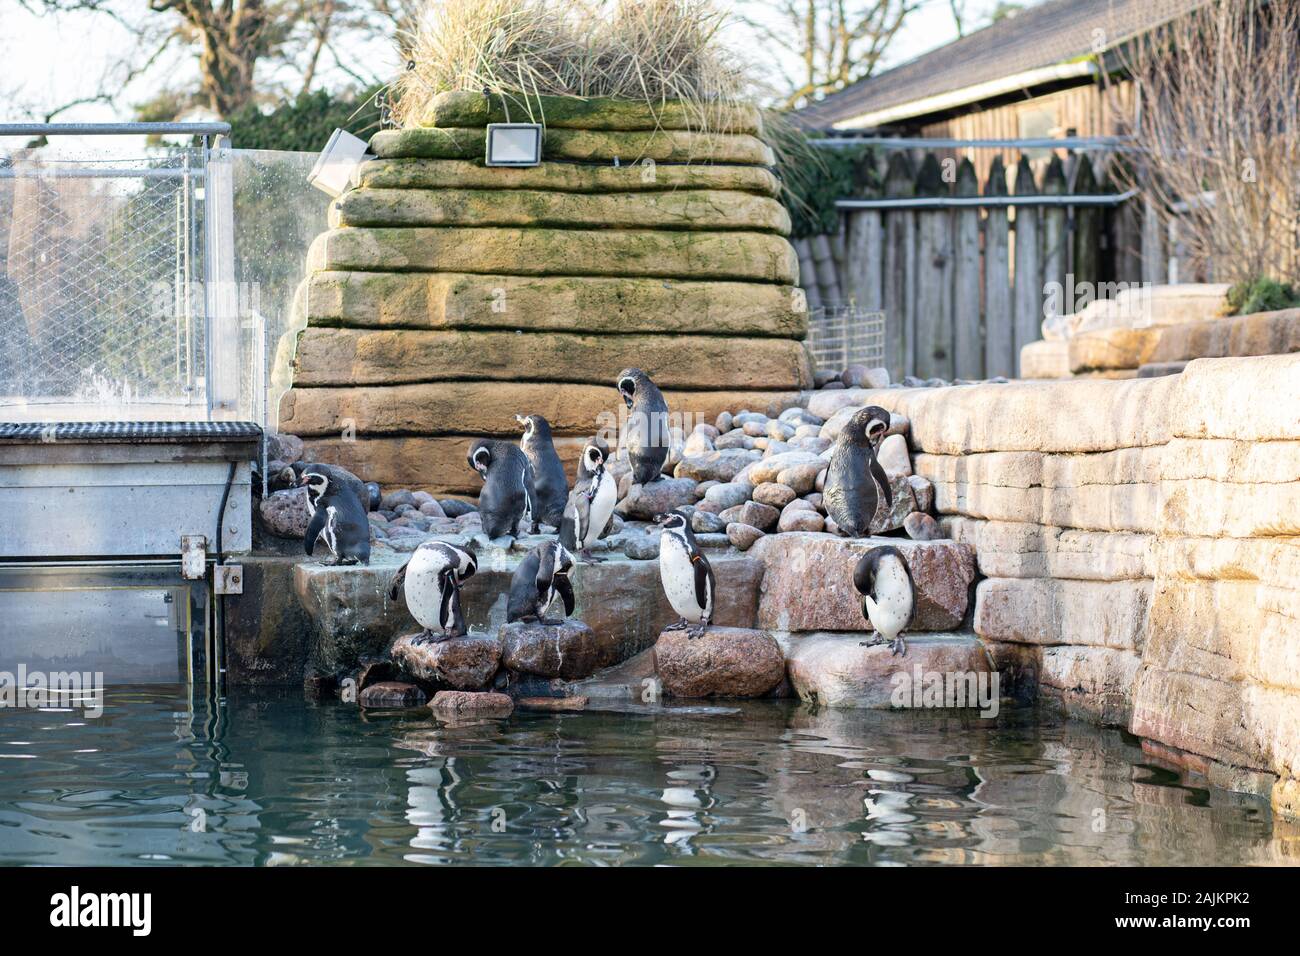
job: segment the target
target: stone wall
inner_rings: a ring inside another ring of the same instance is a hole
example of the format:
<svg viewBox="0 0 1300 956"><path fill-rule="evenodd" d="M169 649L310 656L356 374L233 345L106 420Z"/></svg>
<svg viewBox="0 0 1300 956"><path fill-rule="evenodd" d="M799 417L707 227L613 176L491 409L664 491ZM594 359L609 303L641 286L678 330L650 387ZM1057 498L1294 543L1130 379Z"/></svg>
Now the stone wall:
<svg viewBox="0 0 1300 956"><path fill-rule="evenodd" d="M550 419L566 464L597 427L597 415L621 408L613 381L622 367L643 367L664 391L671 410L711 420L724 409L779 409L810 383L805 314L789 227L756 110L736 110L727 133L693 132L689 111L545 97L540 104L547 121L541 167L505 169L483 166L488 108L481 94L444 94L428 110L430 126L377 133L357 185L332 205L329 231L314 242L296 306L300 330L283 345L277 363L280 386L292 385L280 404L280 430L303 436L318 459L343 464L366 480L438 493L477 493L479 482L464 460L476 436L517 436L516 414L541 414Z"/></svg>
<svg viewBox="0 0 1300 956"><path fill-rule="evenodd" d="M1270 794L1276 809L1293 815L1300 812L1300 355L1192 360L1180 375L1125 381L1020 382L925 390L842 391L812 402L812 411L826 415L831 404L880 404L910 417L915 471L933 481L942 523L952 537L975 546L980 574L973 623L1006 674L1040 687L1041 694L1074 716L1127 728L1166 758L1177 759L1230 788Z"/></svg>

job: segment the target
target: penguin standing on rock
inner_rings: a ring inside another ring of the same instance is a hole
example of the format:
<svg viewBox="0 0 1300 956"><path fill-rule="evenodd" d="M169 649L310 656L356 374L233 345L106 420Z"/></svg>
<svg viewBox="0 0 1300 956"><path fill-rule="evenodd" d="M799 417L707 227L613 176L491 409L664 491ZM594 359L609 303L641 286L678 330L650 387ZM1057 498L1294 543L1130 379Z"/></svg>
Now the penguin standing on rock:
<svg viewBox="0 0 1300 956"><path fill-rule="evenodd" d="M886 514L892 507L892 493L889 480L875 454L890 424L890 412L878 406L869 406L856 412L845 426L832 447L823 492L823 502L828 515L845 535L852 537L865 537L871 535L882 505Z"/></svg>
<svg viewBox="0 0 1300 956"><path fill-rule="evenodd" d="M364 482L349 470L340 466L321 463L311 463L296 461L283 469L276 477L288 487L302 482L302 475L309 468L325 474L336 487L347 487L354 493L366 511L377 511L380 505L381 494L378 484L371 482ZM309 494L309 509L313 514L315 507Z"/></svg>
<svg viewBox="0 0 1300 956"><path fill-rule="evenodd" d="M642 369L628 368L619 373L617 387L629 411L626 442L634 483L647 484L660 478L671 447L671 438L668 427L668 407L659 389Z"/></svg>
<svg viewBox="0 0 1300 956"><path fill-rule="evenodd" d="M569 490L567 479L563 467L554 447L550 425L545 417L538 415L517 415L516 419L524 428L520 446L533 468L537 496L536 507L539 521L559 529L562 520Z"/></svg>
<svg viewBox="0 0 1300 956"><path fill-rule="evenodd" d="M558 540L548 539L534 548L518 566L512 577L507 613L507 622L535 620L543 624L562 623L565 617L572 615L575 605L575 599L569 576L574 566L573 556ZM564 611L559 622L548 621L545 616L558 597L562 599Z"/></svg>
<svg viewBox="0 0 1300 956"><path fill-rule="evenodd" d="M699 549L689 522L679 510L656 516L656 521L662 528L660 543L660 570L663 587L671 605L681 618L679 622L669 626L664 630L677 630L687 628L689 622L699 626L687 633L692 640L703 635L712 619L715 608L715 579L710 564Z"/></svg>
<svg viewBox="0 0 1300 956"><path fill-rule="evenodd" d="M483 477L484 485L478 501L484 530L490 539L515 534L521 522L535 533L537 529L536 495L532 465L522 450L509 442L481 438L473 444L468 456L469 465Z"/></svg>
<svg viewBox="0 0 1300 956"><path fill-rule="evenodd" d="M352 488L347 484L338 482L326 466L313 465L303 469L299 482L306 486L311 517L304 538L305 553L309 556L313 555L317 541L323 539L333 556L336 564L368 564L370 556L370 527L365 509Z"/></svg>
<svg viewBox="0 0 1300 956"><path fill-rule="evenodd" d="M396 600L399 591L403 592L408 611L425 630L411 642L417 645L433 642L437 643L466 634L467 630L461 608L460 585L475 573L478 562L473 551L438 541L426 541L418 547L407 562L395 574L389 588L390 599Z"/></svg>
<svg viewBox="0 0 1300 956"><path fill-rule="evenodd" d="M617 487L613 477L606 468L606 444L597 437L585 446L579 468L579 479L569 496L560 528L559 541L568 549L579 550L586 561L600 561L590 551L609 522L617 501ZM585 471L587 479L581 478Z"/></svg>
<svg viewBox="0 0 1300 956"><path fill-rule="evenodd" d="M906 654L906 645L901 633L909 627L914 616L916 603L914 582L908 564L899 550L890 546L872 548L858 561L853 574L854 587L862 597L862 612L881 641L891 642L892 654ZM862 647L872 642L862 642Z"/></svg>

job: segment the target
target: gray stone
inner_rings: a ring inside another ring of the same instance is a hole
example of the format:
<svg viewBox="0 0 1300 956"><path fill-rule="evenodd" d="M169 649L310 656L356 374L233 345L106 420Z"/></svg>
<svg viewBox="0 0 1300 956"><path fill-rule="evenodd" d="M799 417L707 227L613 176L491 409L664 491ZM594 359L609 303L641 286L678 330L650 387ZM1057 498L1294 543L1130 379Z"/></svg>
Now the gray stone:
<svg viewBox="0 0 1300 956"><path fill-rule="evenodd" d="M676 469L677 478L689 478L696 482L711 480L729 482L746 466L760 457L756 452L742 449L726 449L686 458L679 463Z"/></svg>
<svg viewBox="0 0 1300 956"><path fill-rule="evenodd" d="M696 534L724 532L727 524L718 515L698 510L691 516L691 527Z"/></svg>
<svg viewBox="0 0 1300 956"><path fill-rule="evenodd" d="M498 639L489 635L475 634L434 642L417 643L419 634L411 634L398 638L391 650L392 660L407 673L419 680L437 684L444 684L457 689L479 689L488 687L499 666L501 651Z"/></svg>
<svg viewBox="0 0 1300 956"><path fill-rule="evenodd" d="M305 536L310 517L306 488L293 488L295 489L274 492L261 501L259 511L263 525L268 532L278 537L301 539Z"/></svg>
<svg viewBox="0 0 1300 956"><path fill-rule="evenodd" d="M750 499L754 490L754 486L746 483L728 483L716 484L705 492L705 500L720 505L723 509L737 506Z"/></svg>
<svg viewBox="0 0 1300 956"><path fill-rule="evenodd" d="M598 634L580 620L568 619L561 624L514 622L504 625L499 632L503 666L516 673L545 678L582 679L619 661L618 639L613 633Z"/></svg>
<svg viewBox="0 0 1300 956"><path fill-rule="evenodd" d="M937 540L945 537L936 520L931 515L918 512L913 512L904 519L904 529L911 539L921 541Z"/></svg>
<svg viewBox="0 0 1300 956"><path fill-rule="evenodd" d="M752 495L753 501L779 508L783 508L797 497L795 491L788 486L774 482L768 482L755 487Z"/></svg>
<svg viewBox="0 0 1300 956"><path fill-rule="evenodd" d="M653 520L655 516L693 502L695 498L696 479L688 477L665 478L642 485L633 485L627 496L617 504L617 512L624 517L643 520Z"/></svg>
<svg viewBox="0 0 1300 956"><path fill-rule="evenodd" d="M746 434L741 430L734 430L721 435L714 443L714 448L719 451L740 449L745 450L754 448L754 439Z"/></svg>
<svg viewBox="0 0 1300 956"><path fill-rule="evenodd" d="M746 551L760 538L764 536L764 532L757 528L737 522L727 523L726 534L729 542L740 551Z"/></svg>

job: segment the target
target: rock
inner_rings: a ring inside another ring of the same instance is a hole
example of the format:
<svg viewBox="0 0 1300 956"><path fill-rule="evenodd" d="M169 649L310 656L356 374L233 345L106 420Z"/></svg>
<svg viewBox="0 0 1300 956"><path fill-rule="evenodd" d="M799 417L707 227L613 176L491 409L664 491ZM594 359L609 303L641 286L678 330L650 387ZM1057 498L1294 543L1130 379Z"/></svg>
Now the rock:
<svg viewBox="0 0 1300 956"><path fill-rule="evenodd" d="M756 438L762 437L767 434L766 429L767 425L766 421L749 420L745 422L741 427L744 434L751 437Z"/></svg>
<svg viewBox="0 0 1300 956"><path fill-rule="evenodd" d="M383 681L366 686L360 693L358 701L362 708L404 708L421 706L427 701L427 695L415 684L396 681Z"/></svg>
<svg viewBox="0 0 1300 956"><path fill-rule="evenodd" d="M707 490L705 494L705 500L718 505L725 509L738 506L751 498L755 487L747 483L728 482L715 485Z"/></svg>
<svg viewBox="0 0 1300 956"><path fill-rule="evenodd" d="M635 560L654 560L658 558L660 547L658 534L642 534L644 535L627 536L623 544L623 552L629 558Z"/></svg>
<svg viewBox="0 0 1300 956"><path fill-rule="evenodd" d="M414 507L418 504L412 492L408 490L397 490L384 494L381 499L381 509L386 510L396 510L401 505L409 505Z"/></svg>
<svg viewBox="0 0 1300 956"><path fill-rule="evenodd" d="M769 482L754 487L753 497L754 501L781 509L797 497L795 491L789 486L773 482Z"/></svg>
<svg viewBox="0 0 1300 956"><path fill-rule="evenodd" d="M743 449L726 449L706 453L702 455L685 458L678 465L676 471L677 478L689 478L696 482L711 480L729 482L746 466L760 457L757 453Z"/></svg>
<svg viewBox="0 0 1300 956"><path fill-rule="evenodd" d="M776 631L861 631L866 625L861 612L861 600L852 584L852 573L860 557L873 547L887 544L898 548L908 563L917 591L917 607L913 625L916 630L945 631L959 626L966 615L970 585L976 574L974 548L952 541L916 542L901 538L845 539L833 534L793 533L769 535L754 544L753 554L764 561L766 569L757 617L758 626Z"/></svg>
<svg viewBox="0 0 1300 956"><path fill-rule="evenodd" d="M715 426L720 436L732 430L733 423L733 414L727 411L723 411L717 417L715 421Z"/></svg>
<svg viewBox="0 0 1300 956"><path fill-rule="evenodd" d="M833 443L828 439L823 438L818 435L796 437L790 444L790 449L805 451L819 456L830 448Z"/></svg>
<svg viewBox="0 0 1300 956"><path fill-rule="evenodd" d="M743 428L744 425L751 423L756 423L765 427L770 417L760 412L755 412L747 410L743 410L734 416L733 423L733 427L738 427Z"/></svg>
<svg viewBox="0 0 1300 956"><path fill-rule="evenodd" d="M414 644L417 634L410 634L397 639L391 650L392 659L399 666L417 679L431 683L446 684L458 689L479 689L487 687L498 669L501 658L501 649L497 638L488 635L472 634L437 642Z"/></svg>
<svg viewBox="0 0 1300 956"><path fill-rule="evenodd" d="M778 420L773 420L768 422L766 430L767 437L774 440L783 442L787 441L794 436L795 430L794 426Z"/></svg>
<svg viewBox="0 0 1300 956"><path fill-rule="evenodd" d="M691 517L691 529L698 534L721 532L725 530L726 524L718 515L698 510Z"/></svg>
<svg viewBox="0 0 1300 956"><path fill-rule="evenodd" d="M445 518L447 516L438 502L433 500L422 502L419 506L419 510L421 514L435 518Z"/></svg>
<svg viewBox="0 0 1300 956"><path fill-rule="evenodd" d="M722 483L714 480L707 481L698 483L695 490L696 501L704 499L708 489Z"/></svg>
<svg viewBox="0 0 1300 956"><path fill-rule="evenodd" d="M749 480L755 485L767 482L779 481L778 475L783 470L797 465L812 464L817 464L819 468L824 467L825 463L815 455L802 451L794 451L764 458L755 463L749 470Z"/></svg>
<svg viewBox="0 0 1300 956"><path fill-rule="evenodd" d="M814 372L814 387L817 389L823 389L833 381L838 380L839 372L829 369L816 369Z"/></svg>
<svg viewBox="0 0 1300 956"><path fill-rule="evenodd" d="M935 519L927 513L913 512L904 519L904 529L912 540L923 541L937 540L944 537L943 533Z"/></svg>
<svg viewBox="0 0 1300 956"><path fill-rule="evenodd" d="M590 699L585 696L569 696L567 697L520 697L515 702L520 709L548 712L578 712L586 709Z"/></svg>
<svg viewBox="0 0 1300 956"><path fill-rule="evenodd" d="M796 694L803 700L827 707L888 709L898 703L905 707L916 706L910 682L918 674L959 675L990 674L991 668L982 643L970 634L905 633L906 656L894 656L888 644L861 645L870 631L846 634L816 633L794 636L787 642L787 670ZM923 707L926 683L923 676L921 687ZM978 702L966 699L967 706L975 706ZM907 675L905 684L897 675ZM991 691L991 682L984 687Z"/></svg>
<svg viewBox="0 0 1300 956"><path fill-rule="evenodd" d="M467 716L484 717L507 717L513 712L514 703L508 695L494 692L441 691L435 694L430 706L436 715L455 717Z"/></svg>
<svg viewBox="0 0 1300 956"><path fill-rule="evenodd" d="M698 547L705 550L714 549L724 549L728 547L729 540L724 532L706 532L696 534L696 542Z"/></svg>
<svg viewBox="0 0 1300 956"><path fill-rule="evenodd" d="M452 518L459 518L465 515L477 513L477 507L471 503L455 499L444 499L439 502L445 516Z"/></svg>
<svg viewBox="0 0 1300 956"><path fill-rule="evenodd" d="M845 388L844 384L838 380L832 380L822 387L825 390L841 390Z"/></svg>
<svg viewBox="0 0 1300 956"><path fill-rule="evenodd" d="M696 429L686 440L682 449L682 458L691 458L703 455L714 450L714 438Z"/></svg>
<svg viewBox="0 0 1300 956"><path fill-rule="evenodd" d="M290 434L276 434L272 433L267 435L267 452L268 460L277 460L283 463L288 463L302 460L304 452L304 444L301 438Z"/></svg>
<svg viewBox="0 0 1300 956"><path fill-rule="evenodd" d="M778 473L777 478L778 483L784 484L794 490L797 495L802 495L812 492L817 485L818 476L825 471L825 464L820 459L812 463L798 464L784 468Z"/></svg>
<svg viewBox="0 0 1300 956"><path fill-rule="evenodd" d="M824 512L823 495L818 492L813 492L806 495L803 500L807 501L814 509L820 512Z"/></svg>
<svg viewBox="0 0 1300 956"><path fill-rule="evenodd" d="M738 522L767 531L774 527L779 517L780 512L772 506L753 501L749 501L735 508L723 512L719 517L728 522Z"/></svg>
<svg viewBox="0 0 1300 956"><path fill-rule="evenodd" d="M306 488L293 488L295 489L274 492L262 500L259 506L259 512L264 526L268 532L278 537L302 539L305 535L310 518Z"/></svg>
<svg viewBox="0 0 1300 956"><path fill-rule="evenodd" d="M907 483L916 497L916 506L920 511L928 512L934 507L934 485L925 477L916 475L908 476Z"/></svg>
<svg viewBox="0 0 1300 956"><path fill-rule="evenodd" d="M753 449L762 451L766 454L771 444L785 445L781 442L774 442L770 439L766 437L758 437L753 439Z"/></svg>
<svg viewBox="0 0 1300 956"><path fill-rule="evenodd" d="M912 466L906 439L902 434L888 435L881 443L877 456L879 462L884 469L887 476L892 479L899 476L907 476L912 474Z"/></svg>
<svg viewBox="0 0 1300 956"><path fill-rule="evenodd" d="M513 672L545 678L582 679L600 669L617 663L619 658L617 637L609 633L599 635L580 620L568 619L561 624L514 622L503 625L499 632L503 665Z"/></svg>
<svg viewBox="0 0 1300 956"><path fill-rule="evenodd" d="M988 578L977 585L974 627L976 634L988 640L1027 644L1100 646L1129 650L1141 650L1148 627L1153 585L1150 580L1122 581L1080 581L1043 578L1010 579Z"/></svg>
<svg viewBox="0 0 1300 956"><path fill-rule="evenodd" d="M824 530L825 522L823 517L809 506L802 508L792 507L795 505L808 503L797 500L781 514L777 528L778 532L820 532Z"/></svg>
<svg viewBox="0 0 1300 956"><path fill-rule="evenodd" d="M699 638L690 638L686 631L665 631L659 636L654 649L658 675L666 692L672 696L685 698L722 697L761 697L779 684L785 675L785 661L779 645L770 633L751 629L712 626Z"/></svg>
<svg viewBox="0 0 1300 956"><path fill-rule="evenodd" d="M890 378L888 370L882 367L870 368L860 365L853 365L846 369L840 376L840 381L848 388L887 388L890 384Z"/></svg>
<svg viewBox="0 0 1300 956"><path fill-rule="evenodd" d="M743 430L737 429L721 435L713 444L716 451L733 450L746 450L754 448L754 439L743 432Z"/></svg>
<svg viewBox="0 0 1300 956"><path fill-rule="evenodd" d="M726 532L729 542L740 551L746 551L760 538L764 536L764 532L757 528L738 522L731 522L726 525Z"/></svg>
<svg viewBox="0 0 1300 956"><path fill-rule="evenodd" d="M823 424L823 419L804 408L796 406L784 410L779 416L778 420L795 426L797 432L800 427L816 428Z"/></svg>
<svg viewBox="0 0 1300 956"><path fill-rule="evenodd" d="M627 495L617 506L617 512L624 517L650 521L657 515L691 503L695 500L696 479L687 477L665 478L642 485L633 485Z"/></svg>
<svg viewBox="0 0 1300 956"><path fill-rule="evenodd" d="M772 457L780 454L784 454L794 450L793 446L786 442L769 439L756 439L756 448L758 442L763 441L767 443L764 449L764 457Z"/></svg>

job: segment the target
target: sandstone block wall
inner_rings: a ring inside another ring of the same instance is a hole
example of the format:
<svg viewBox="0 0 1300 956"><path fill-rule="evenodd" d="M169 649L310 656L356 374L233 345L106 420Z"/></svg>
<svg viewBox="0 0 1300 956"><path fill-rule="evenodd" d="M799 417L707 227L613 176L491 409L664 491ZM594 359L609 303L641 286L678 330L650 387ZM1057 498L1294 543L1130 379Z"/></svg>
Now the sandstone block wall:
<svg viewBox="0 0 1300 956"><path fill-rule="evenodd" d="M671 411L712 418L739 407L776 411L810 384L805 314L795 254L786 237L790 228L756 110L733 110L726 133L696 133L690 112L670 104L656 114L630 103L542 98L547 123L541 167L506 169L483 166L486 122L502 120L501 109L479 94L444 94L427 110L427 127L379 132L356 186L332 205L329 231L315 241L295 308L301 328L279 357L280 430L304 436L319 460L343 464L367 480L439 493L477 493L480 484L463 459L474 437L518 435L515 414L542 413L552 422L562 459L575 458L581 438L596 432L598 414L621 409L613 379L624 366L643 367L664 391Z"/></svg>
<svg viewBox="0 0 1300 956"><path fill-rule="evenodd" d="M982 579L977 585L973 627L1009 676L1038 683L1042 695L1076 716L1121 726L1225 786L1270 793L1276 808L1291 815L1300 814L1300 354L1193 360L1179 376L1121 381L1019 382L939 389L839 392L823 403L882 405L910 417L915 471L932 480L943 526L954 539L974 546Z"/></svg>

